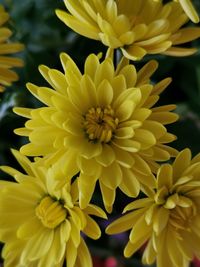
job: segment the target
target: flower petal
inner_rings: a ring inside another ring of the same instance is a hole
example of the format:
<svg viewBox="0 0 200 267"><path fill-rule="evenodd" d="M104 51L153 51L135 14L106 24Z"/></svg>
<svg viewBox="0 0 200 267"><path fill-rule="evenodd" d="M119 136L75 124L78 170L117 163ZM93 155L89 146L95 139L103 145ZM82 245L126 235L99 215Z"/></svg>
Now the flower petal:
<svg viewBox="0 0 200 267"><path fill-rule="evenodd" d="M110 145L104 144L102 146L102 150L101 154L99 154L96 158L95 156L96 161L102 165L102 166L106 167L110 165L114 162L115 158L115 154L112 147Z"/></svg>

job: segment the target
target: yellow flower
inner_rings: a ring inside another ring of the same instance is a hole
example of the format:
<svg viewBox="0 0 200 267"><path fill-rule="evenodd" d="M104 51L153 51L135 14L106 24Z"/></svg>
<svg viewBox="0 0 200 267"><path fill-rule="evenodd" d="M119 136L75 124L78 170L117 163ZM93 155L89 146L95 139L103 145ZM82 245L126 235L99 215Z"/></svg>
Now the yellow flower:
<svg viewBox="0 0 200 267"><path fill-rule="evenodd" d="M105 213L97 206L90 204L84 209L80 209L78 199L78 194L77 181L71 185L67 182L63 183L62 189L58 189L58 176L67 176L62 171L62 166L47 169L41 164L43 161L34 163L30 162L27 158L16 151L13 152L16 158L27 174L24 174L10 167L6 166L0 167L3 171L11 175L18 182L12 182L0 181L0 211L1 215L0 224L0 240L5 243L3 251L4 263L4 267L34 267L38 266L47 267L62 267L65 259L67 267L71 267L75 266L80 267L92 267L92 263L90 254L84 240L81 236L81 232L94 239L99 238L101 233L100 229L96 222L89 215L93 215L106 218Z"/></svg>
<svg viewBox="0 0 200 267"><path fill-rule="evenodd" d="M80 172L79 182L80 200L81 207L85 207L90 200L97 180L99 180L105 206L110 212L115 198L115 191L118 186L126 195L137 196L140 189L140 183L151 185L154 180L150 171L156 171L157 167L156 161L164 161L175 155L175 150L165 145L175 139L173 135L168 133L164 125L176 121L178 116L170 111L174 109L176 105L169 105L158 107L153 107L159 98L159 94L165 89L170 82L170 78L165 79L154 86L149 83L149 78L157 67L157 62L151 61L147 64L137 73L134 65L129 65L125 58L115 71L111 58L106 59L100 64L98 57L92 54L86 59L84 75L79 70L68 54L61 53L61 59L65 74L54 69L50 69L45 66L40 66L40 71L46 80L50 83L54 90L46 87L40 87L29 83L27 86L30 92L47 106L36 109L14 108L14 112L29 119L26 123L24 128L16 129L15 133L24 136L28 136L30 142L22 147L20 151L25 155L34 156L47 156L50 165L62 157L63 167L69 170L72 176Z"/></svg>
<svg viewBox="0 0 200 267"><path fill-rule="evenodd" d="M200 257L199 245L200 243L200 153L191 160L191 153L188 148L179 153L172 165L168 164L162 165L158 171L155 189L146 187L144 191L148 197L134 201L126 206L124 212L132 211L109 225L106 232L112 234L122 232L131 229L129 240L124 251L124 256L129 257L143 245L147 242L142 259L144 264L152 264L156 259L158 267L189 267L189 262L195 256Z"/></svg>
<svg viewBox="0 0 200 267"><path fill-rule="evenodd" d="M196 48L185 48L178 46L200 37L200 28L195 27L181 28L188 20L179 3L171 2L162 5L162 1L146 0L106 0L102 1L98 0L64 0L65 4L71 15L61 10L56 11L57 16L69 27L78 33L89 38L102 41L102 43L112 49L120 48L124 56L132 60L139 60L147 54L157 54L159 53L174 56L187 56L196 52ZM181 0L180 3L186 2Z"/></svg>
<svg viewBox="0 0 200 267"><path fill-rule="evenodd" d="M8 54L12 54L20 51L25 47L21 44L17 43L12 43L8 42L9 37L12 35L12 32L7 28L3 26L7 21L9 18L8 12L7 14L4 9L0 4L0 92L4 91L5 87L6 86L10 86L14 81L18 80L18 76L14 71L10 70L13 67L19 67L23 66L23 62L21 59L8 56Z"/></svg>

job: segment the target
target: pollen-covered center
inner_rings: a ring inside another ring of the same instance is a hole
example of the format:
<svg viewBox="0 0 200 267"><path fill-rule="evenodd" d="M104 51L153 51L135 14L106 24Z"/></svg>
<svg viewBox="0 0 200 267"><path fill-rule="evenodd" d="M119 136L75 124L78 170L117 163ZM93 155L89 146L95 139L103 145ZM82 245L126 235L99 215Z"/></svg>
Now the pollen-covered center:
<svg viewBox="0 0 200 267"><path fill-rule="evenodd" d="M117 127L119 122L117 118L115 118L113 109L109 106L105 108L96 107L98 108L90 108L87 113L85 117L84 125L84 129L89 139L90 140L96 142L100 141L98 142L106 143L110 142Z"/></svg>
<svg viewBox="0 0 200 267"><path fill-rule="evenodd" d="M60 225L65 219L67 216L67 210L63 208L62 204L61 204L57 201L56 201L49 196L45 196L47 197L44 197L36 208L36 214L37 216L41 221L44 226L48 228L53 229Z"/></svg>

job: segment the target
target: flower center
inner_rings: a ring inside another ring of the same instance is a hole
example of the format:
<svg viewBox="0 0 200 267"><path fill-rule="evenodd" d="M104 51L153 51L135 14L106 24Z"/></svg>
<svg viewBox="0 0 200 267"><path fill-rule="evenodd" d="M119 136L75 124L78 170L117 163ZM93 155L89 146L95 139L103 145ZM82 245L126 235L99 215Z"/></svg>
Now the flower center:
<svg viewBox="0 0 200 267"><path fill-rule="evenodd" d="M186 230L190 231L190 224L194 218L194 217L196 214L196 209L195 205L193 205L189 207L185 207L175 206L177 207L173 209L170 214L170 224L176 228L177 230L179 229Z"/></svg>
<svg viewBox="0 0 200 267"><path fill-rule="evenodd" d="M67 215L67 212L59 202L54 200L49 196L47 196L43 198L38 206L37 206L35 211L37 216L41 221L45 227L52 229L56 228L59 225L64 221Z"/></svg>
<svg viewBox="0 0 200 267"><path fill-rule="evenodd" d="M106 143L110 142L117 127L119 121L118 119L114 117L114 113L113 109L109 106L103 109L99 107L89 109L85 117L84 128L89 140L96 142L100 141L101 142Z"/></svg>
<svg viewBox="0 0 200 267"><path fill-rule="evenodd" d="M176 192L173 193L175 194L170 194L166 199L164 206L166 208L170 210L170 224L178 230L179 229L189 230L190 228L190 224L196 214L196 206L194 202L189 198Z"/></svg>

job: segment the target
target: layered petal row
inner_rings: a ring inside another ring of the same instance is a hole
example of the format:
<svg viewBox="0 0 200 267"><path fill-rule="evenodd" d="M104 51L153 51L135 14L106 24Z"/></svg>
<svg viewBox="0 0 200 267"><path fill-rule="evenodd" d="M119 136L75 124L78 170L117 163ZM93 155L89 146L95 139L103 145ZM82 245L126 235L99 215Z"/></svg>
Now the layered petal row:
<svg viewBox="0 0 200 267"><path fill-rule="evenodd" d="M91 39L99 40L105 45L112 49L120 48L124 56L132 60L141 60L147 54L164 54L174 56L187 56L197 52L195 48L185 48L181 45L200 37L200 29L197 27L182 27L188 22L188 16L197 23L198 16L190 1L191 0L179 0L178 3L173 1L165 4L160 0L126 0L107 0L103 1L97 0L79 0L75 1L71 0L64 1L69 13L61 10L56 11L57 16L69 27L76 32ZM184 9L187 14L184 13Z"/></svg>

